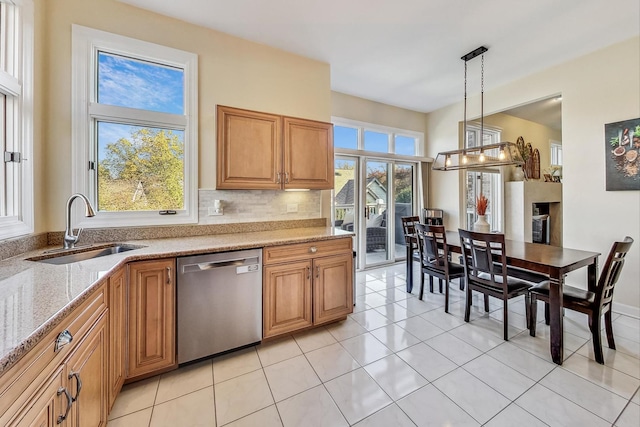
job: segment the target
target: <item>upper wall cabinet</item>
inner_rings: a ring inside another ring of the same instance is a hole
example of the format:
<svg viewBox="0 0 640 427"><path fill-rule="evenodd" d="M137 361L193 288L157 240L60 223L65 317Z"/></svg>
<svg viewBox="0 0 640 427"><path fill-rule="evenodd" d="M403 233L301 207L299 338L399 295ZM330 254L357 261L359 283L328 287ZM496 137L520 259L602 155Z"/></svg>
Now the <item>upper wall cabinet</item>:
<svg viewBox="0 0 640 427"><path fill-rule="evenodd" d="M227 107L217 106L217 189L333 189L333 139L332 124Z"/></svg>

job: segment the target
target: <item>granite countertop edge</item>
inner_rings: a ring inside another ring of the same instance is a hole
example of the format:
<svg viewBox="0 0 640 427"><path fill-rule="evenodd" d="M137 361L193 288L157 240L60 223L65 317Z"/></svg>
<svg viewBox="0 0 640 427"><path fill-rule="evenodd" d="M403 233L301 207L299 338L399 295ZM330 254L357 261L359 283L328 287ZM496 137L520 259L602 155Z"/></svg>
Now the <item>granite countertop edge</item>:
<svg viewBox="0 0 640 427"><path fill-rule="evenodd" d="M82 286L82 290L69 301L54 308L45 321L37 326L16 345L9 349L4 345L0 351L0 377L13 366L66 318L71 312L85 301L120 267L131 262L257 248L344 238L353 235L353 233L329 227L309 227L296 229L286 229L245 233L222 234L181 238L167 238L144 240L118 241L117 244L128 244L141 247L135 250L100 258L73 263L76 267L81 265L93 275L90 280L79 274L78 280L86 282ZM40 285L46 286L44 280L53 277L49 272L60 272L66 265L53 265L26 260L29 258L41 256L43 252L54 248L46 248L28 252L0 262L0 270L9 270L0 275L0 300L4 299L3 283L27 269L37 271L33 286ZM98 248L106 245L102 243L90 246ZM70 279L67 271L67 280L73 281L73 271ZM7 328L8 324L1 327Z"/></svg>

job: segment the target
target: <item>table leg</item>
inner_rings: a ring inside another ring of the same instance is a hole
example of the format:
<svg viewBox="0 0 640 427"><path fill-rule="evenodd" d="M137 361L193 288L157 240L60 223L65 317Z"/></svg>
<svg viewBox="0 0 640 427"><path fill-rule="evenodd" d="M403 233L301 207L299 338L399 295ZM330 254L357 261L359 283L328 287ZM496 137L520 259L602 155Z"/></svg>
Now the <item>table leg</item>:
<svg viewBox="0 0 640 427"><path fill-rule="evenodd" d="M412 292L413 284L413 268L412 264L413 258L412 249L412 245L408 244L406 246L406 289L408 293Z"/></svg>
<svg viewBox="0 0 640 427"><path fill-rule="evenodd" d="M564 276L560 274L560 277L551 277L549 295L550 325L550 349L552 358L555 363L561 365L563 362L563 317L562 313L563 301L563 294L562 289L564 280Z"/></svg>

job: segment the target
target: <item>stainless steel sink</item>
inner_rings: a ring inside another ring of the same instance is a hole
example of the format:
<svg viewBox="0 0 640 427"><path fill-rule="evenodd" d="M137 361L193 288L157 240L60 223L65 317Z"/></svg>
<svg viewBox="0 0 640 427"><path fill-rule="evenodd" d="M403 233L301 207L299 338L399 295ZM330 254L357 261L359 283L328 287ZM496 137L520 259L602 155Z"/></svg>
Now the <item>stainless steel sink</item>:
<svg viewBox="0 0 640 427"><path fill-rule="evenodd" d="M121 244L112 244L114 245L105 246L97 248L93 247L84 249L74 250L71 254L68 250L63 252L55 253L51 253L35 257L29 258L26 260L51 264L60 265L92 259L109 255L121 253L145 247L143 246L129 245Z"/></svg>

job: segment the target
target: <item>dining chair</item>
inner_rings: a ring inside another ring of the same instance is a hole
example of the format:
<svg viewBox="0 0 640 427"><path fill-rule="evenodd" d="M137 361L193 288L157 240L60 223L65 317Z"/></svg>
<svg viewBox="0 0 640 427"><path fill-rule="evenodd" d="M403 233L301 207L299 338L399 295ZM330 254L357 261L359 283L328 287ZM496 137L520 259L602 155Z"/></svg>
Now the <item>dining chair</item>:
<svg viewBox="0 0 640 427"><path fill-rule="evenodd" d="M466 283L466 296L465 321L469 322L472 299L472 291L484 293L484 311L489 312L489 296L503 300L503 318L504 340L508 341L508 299L524 295L527 324L528 324L530 304L528 290L532 285L516 278L508 276L507 269L499 268L499 265L507 265L504 234L471 232L467 230L459 229Z"/></svg>
<svg viewBox="0 0 640 427"><path fill-rule="evenodd" d="M446 239L446 234L444 226L426 225L417 223L415 226L421 263L420 288L419 299L422 300L424 292L424 278L425 274L429 275L430 292L433 292L433 277L439 278L440 292L442 292L442 283L444 280L445 290L445 312L448 313L449 299L449 284L450 280L457 278L464 281L464 268L460 265L451 262Z"/></svg>
<svg viewBox="0 0 640 427"><path fill-rule="evenodd" d="M626 236L622 242L614 242L602 270L595 289L587 290L570 286L563 286L563 307L572 310L580 312L588 315L588 323L592 336L595 359L600 364L604 364L604 360L600 333L602 316L603 314L609 348L616 350L612 325L612 314L611 307L615 285L619 278L626 256L632 245L633 241L632 237ZM549 282L535 286L530 289L531 305L530 336L536 336L536 320L537 300L545 301L545 319L547 326L549 322Z"/></svg>
<svg viewBox="0 0 640 427"><path fill-rule="evenodd" d="M401 218L406 248L406 254L407 258L406 263L407 290L409 293L413 286L413 260L416 256L415 252L418 250L417 240L415 233L415 224L419 224L420 220L419 216L402 216Z"/></svg>

